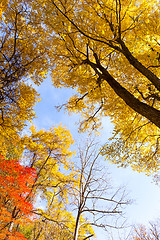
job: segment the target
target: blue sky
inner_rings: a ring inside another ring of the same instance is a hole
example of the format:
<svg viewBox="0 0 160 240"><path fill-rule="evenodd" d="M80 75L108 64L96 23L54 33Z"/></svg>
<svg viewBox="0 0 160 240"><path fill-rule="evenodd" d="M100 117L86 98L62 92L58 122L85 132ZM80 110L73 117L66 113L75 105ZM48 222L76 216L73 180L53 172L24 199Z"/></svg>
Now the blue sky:
<svg viewBox="0 0 160 240"><path fill-rule="evenodd" d="M152 182L152 178L147 176L141 173L134 172L129 168L125 169L117 168L117 166L107 162L106 163L108 170L111 174L112 181L114 186L125 185L130 197L130 198L134 200L132 205L128 206L126 210L126 214L128 217L128 223L134 224L137 223L147 224L148 222L154 220L160 216L160 187L156 185ZM67 127L67 129L72 133L75 143L86 136L82 134L78 134L78 126L76 123L80 120L78 115L69 115L65 113L63 109L59 112L56 110L55 106L62 104L72 95L72 91L68 89L56 89L53 87L49 78L47 78L40 87L36 87L41 97L41 102L37 103L35 109L37 118L34 121L34 123L38 129L48 129L54 125L62 123L62 125ZM101 131L101 136L97 137L100 142L105 143L108 137L110 137L112 132L112 126L108 118L103 118L102 123L103 128ZM101 240L106 239L105 235L99 231L98 235L97 240Z"/></svg>

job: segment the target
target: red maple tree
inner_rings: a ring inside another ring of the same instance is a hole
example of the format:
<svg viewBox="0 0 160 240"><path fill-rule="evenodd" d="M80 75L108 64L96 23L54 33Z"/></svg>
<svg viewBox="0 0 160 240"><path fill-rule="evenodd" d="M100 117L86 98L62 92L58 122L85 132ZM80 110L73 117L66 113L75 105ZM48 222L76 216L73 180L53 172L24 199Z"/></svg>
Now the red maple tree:
<svg viewBox="0 0 160 240"><path fill-rule="evenodd" d="M0 239L18 240L22 240L27 239L23 235L18 232L18 226L27 220L27 222L30 218L33 206L32 202L33 202L32 186L33 186L36 176L35 169L29 167L25 167L20 164L17 160L6 159L0 155L0 227Z"/></svg>

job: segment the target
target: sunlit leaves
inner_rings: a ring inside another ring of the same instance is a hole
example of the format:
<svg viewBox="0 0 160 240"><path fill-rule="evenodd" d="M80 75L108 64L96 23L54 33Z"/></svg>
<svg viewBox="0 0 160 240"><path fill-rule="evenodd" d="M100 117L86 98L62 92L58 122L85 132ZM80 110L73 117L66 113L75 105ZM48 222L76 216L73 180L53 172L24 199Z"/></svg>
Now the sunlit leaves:
<svg viewBox="0 0 160 240"><path fill-rule="evenodd" d="M52 77L54 85L58 87L64 86L74 88L78 93L70 99L66 108L71 112L81 113L82 119L80 130L89 129L91 126L94 130L99 127L101 118L105 116L109 116L115 127L115 140L111 146L107 147L103 154L108 154L108 158L122 166L131 165L134 170L150 172L159 170L159 130L152 124L150 120L140 116L134 111L122 100L117 95L107 82L107 78L104 77L96 61L95 54L98 58L100 65L111 74L116 81L130 93L141 102L159 110L159 91L152 82L152 79L148 78L144 71L150 70L158 77L160 76L159 69L159 61L160 45L159 32L160 28L159 13L159 1L118 1L114 0L106 1L89 0L79 1L46 1L44 11L46 15L44 15L45 23L48 27L52 26L54 30L56 42L54 50L56 65L52 72ZM139 67L135 66L134 61L139 61L144 66L145 70L141 71ZM49 20L48 16L51 12L55 16ZM130 50L127 52L123 44ZM50 20L54 20L54 27Z"/></svg>

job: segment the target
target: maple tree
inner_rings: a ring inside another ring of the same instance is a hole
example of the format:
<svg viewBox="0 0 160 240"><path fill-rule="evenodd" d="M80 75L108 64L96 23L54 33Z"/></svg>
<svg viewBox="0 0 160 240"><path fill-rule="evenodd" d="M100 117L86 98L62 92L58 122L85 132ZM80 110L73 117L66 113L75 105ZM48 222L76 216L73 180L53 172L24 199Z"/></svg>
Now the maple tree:
<svg viewBox="0 0 160 240"><path fill-rule="evenodd" d="M96 0L92 1L88 0L77 1L49 0L42 0L35 2L35 6L39 9L39 17L43 18L43 23L46 28L53 33L54 40L52 50L55 57L55 64L52 70L52 77L54 85L57 87L65 86L66 87L73 88L78 92L68 102L66 108L72 112L81 112L83 119L81 123L81 130L85 129L91 126L95 128L99 126L100 120L103 116L109 116L115 127L115 137L112 144L106 147L105 154L116 163L122 166L131 165L133 169L149 173L159 169L159 126L160 128L159 95L160 84L159 75L160 48L159 29L159 1L154 0L147 1L141 0L137 2L136 0L129 1L123 0Z"/></svg>
<svg viewBox="0 0 160 240"><path fill-rule="evenodd" d="M35 169L29 167L25 167L19 164L18 160L5 159L0 155L0 226L1 224L0 231L0 239L11 239L9 240L17 239L27 239L21 234L16 230L16 226L23 223L24 221L29 220L33 207L32 203L33 195L31 197L31 188L34 182L36 176ZM27 197L30 195L30 198Z"/></svg>

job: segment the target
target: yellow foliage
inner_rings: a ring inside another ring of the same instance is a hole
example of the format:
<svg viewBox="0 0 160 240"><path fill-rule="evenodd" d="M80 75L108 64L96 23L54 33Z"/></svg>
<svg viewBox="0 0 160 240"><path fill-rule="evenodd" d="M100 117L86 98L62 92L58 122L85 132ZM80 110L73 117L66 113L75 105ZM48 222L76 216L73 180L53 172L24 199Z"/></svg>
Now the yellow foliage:
<svg viewBox="0 0 160 240"><path fill-rule="evenodd" d="M1 0L0 7L0 20L2 16L2 15L5 10L7 6L8 2L7 0Z"/></svg>
<svg viewBox="0 0 160 240"><path fill-rule="evenodd" d="M159 13L160 5L160 1L147 1L141 0L137 2L136 0L131 1L123 0L119 1L113 0L105 1L90 0L78 1L74 0L68 1L45 1L41 0L39 7L43 13L45 23L48 28L54 24L54 30L55 36L53 48L56 63L52 71L52 76L53 84L57 87L63 86L73 88L77 91L76 95L71 97L66 108L71 112L81 113L82 119L81 130L86 130L90 128L96 129L100 126L101 118L105 116L109 116L115 128L115 139L112 139L113 144L105 146L104 154L109 155L106 157L121 166L131 165L134 170L140 171L144 171L148 174L159 169L159 130L155 125L160 126L156 121L152 121L153 114L150 121L150 116L135 105L133 111L132 103L128 104L130 97L122 98L119 94L118 86L116 90L108 82L108 78L104 76L104 72L113 77L115 81L141 103L144 103L155 110L160 110L159 100L160 96L159 90L152 81L151 74L156 76L157 83L160 75L159 67L160 57L160 40L159 36L160 28ZM41 8L42 2L45 2L45 8ZM160 116L159 111L157 113L157 120ZM95 56L97 56L99 63L98 62Z"/></svg>

